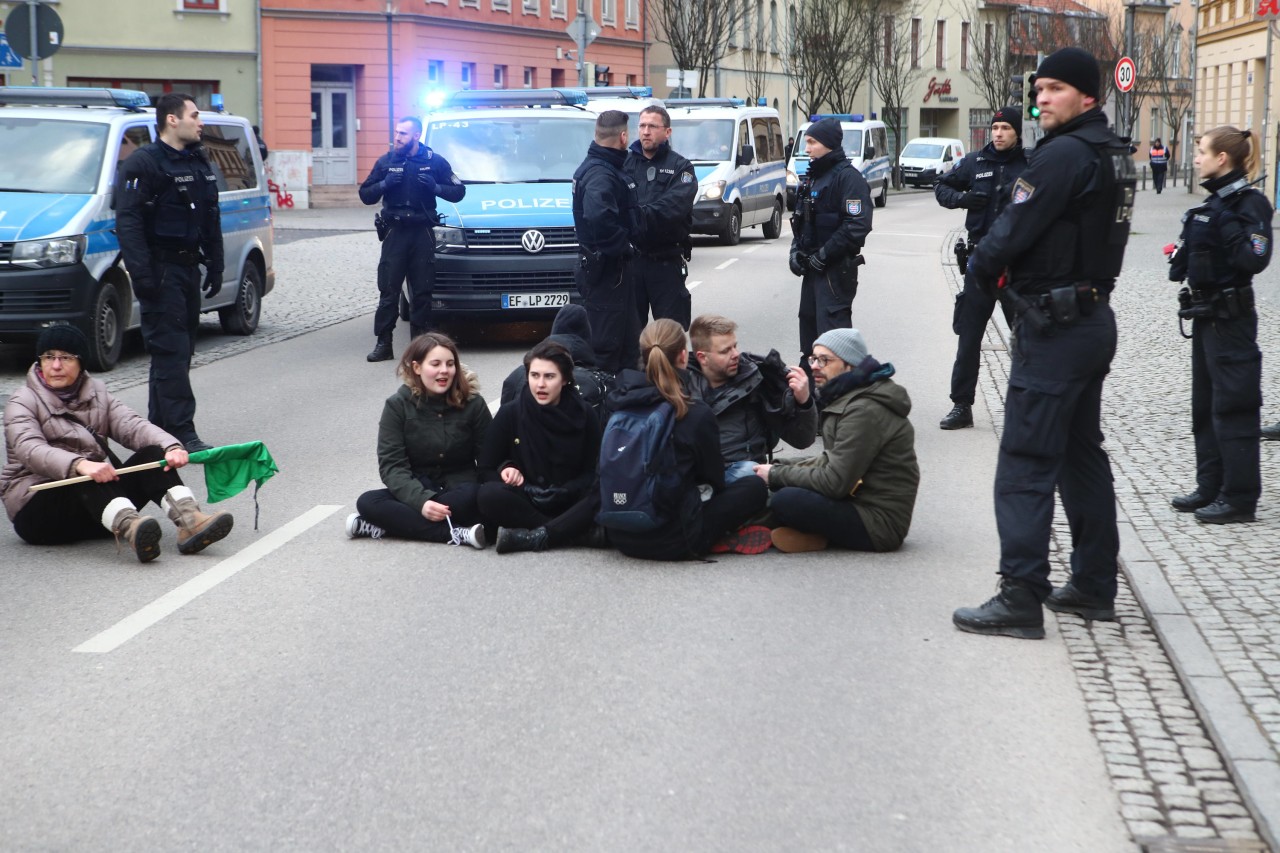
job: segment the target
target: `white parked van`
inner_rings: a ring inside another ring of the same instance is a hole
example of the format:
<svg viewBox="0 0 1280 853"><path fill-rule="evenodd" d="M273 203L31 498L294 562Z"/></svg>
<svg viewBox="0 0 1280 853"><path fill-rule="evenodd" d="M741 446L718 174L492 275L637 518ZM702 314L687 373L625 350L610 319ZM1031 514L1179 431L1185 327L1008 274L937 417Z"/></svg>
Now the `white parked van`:
<svg viewBox="0 0 1280 853"><path fill-rule="evenodd" d="M932 186L943 175L951 170L965 154L963 142L954 138L922 137L913 139L904 147L899 157L899 164L904 183L917 187Z"/></svg>

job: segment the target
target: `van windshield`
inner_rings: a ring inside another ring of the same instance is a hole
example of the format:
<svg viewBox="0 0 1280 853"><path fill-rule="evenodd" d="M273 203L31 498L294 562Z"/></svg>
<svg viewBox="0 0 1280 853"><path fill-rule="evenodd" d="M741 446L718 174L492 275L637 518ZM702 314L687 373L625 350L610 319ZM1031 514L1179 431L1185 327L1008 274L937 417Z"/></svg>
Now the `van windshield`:
<svg viewBox="0 0 1280 853"><path fill-rule="evenodd" d="M458 177L465 183L571 182L574 173L585 157L590 143L594 138L595 117L586 113L580 118L558 119L531 117L527 115L496 118L433 121L429 123L426 138L431 149L445 157Z"/></svg>
<svg viewBox="0 0 1280 853"><path fill-rule="evenodd" d="M0 116L0 190L42 193L92 194L97 191L109 127L105 124L7 116Z"/></svg>
<svg viewBox="0 0 1280 853"><path fill-rule="evenodd" d="M720 162L732 159L734 148L734 121L730 119L672 119L671 147L693 162Z"/></svg>
<svg viewBox="0 0 1280 853"><path fill-rule="evenodd" d="M935 144L910 143L903 150L901 156L905 158L910 158L930 160L936 160L941 158L943 153L943 146Z"/></svg>
<svg viewBox="0 0 1280 853"><path fill-rule="evenodd" d="M861 157L863 152L863 131L859 129L844 129L842 144L847 156L851 158ZM808 160L808 155L805 149L805 134L802 130L798 136L794 151L794 157L798 160Z"/></svg>

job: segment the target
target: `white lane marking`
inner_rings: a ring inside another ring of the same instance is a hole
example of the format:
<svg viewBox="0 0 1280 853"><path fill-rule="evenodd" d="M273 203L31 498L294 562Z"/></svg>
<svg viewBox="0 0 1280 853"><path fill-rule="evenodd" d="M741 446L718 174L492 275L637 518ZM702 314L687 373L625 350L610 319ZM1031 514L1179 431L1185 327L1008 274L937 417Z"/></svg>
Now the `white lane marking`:
<svg viewBox="0 0 1280 853"><path fill-rule="evenodd" d="M694 289L703 282L700 280L697 281L687 282L685 287L690 290Z"/></svg>
<svg viewBox="0 0 1280 853"><path fill-rule="evenodd" d="M342 505L318 505L280 528L264 536L244 549L169 592L75 648L72 652L85 653L109 653L137 635L258 560L266 556L340 509Z"/></svg>
<svg viewBox="0 0 1280 853"><path fill-rule="evenodd" d="M946 235L944 234L925 234L881 231L877 230L873 230L873 234L877 236L886 236L931 239L937 239Z"/></svg>
<svg viewBox="0 0 1280 853"><path fill-rule="evenodd" d="M739 260L736 256L727 260L722 263L714 268L717 270L723 270Z"/></svg>
<svg viewBox="0 0 1280 853"><path fill-rule="evenodd" d="M756 244L742 250L742 254L749 254L754 252L761 248L761 244Z"/></svg>

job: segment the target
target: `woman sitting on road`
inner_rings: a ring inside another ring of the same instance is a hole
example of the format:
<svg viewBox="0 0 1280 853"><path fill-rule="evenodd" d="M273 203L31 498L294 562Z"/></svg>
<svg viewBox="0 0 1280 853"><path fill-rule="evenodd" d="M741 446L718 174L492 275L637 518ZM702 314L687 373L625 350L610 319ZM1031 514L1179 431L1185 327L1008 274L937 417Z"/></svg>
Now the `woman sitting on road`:
<svg viewBox="0 0 1280 853"><path fill-rule="evenodd" d="M0 475L0 495L18 536L32 545L57 545L113 535L129 544L140 562L149 562L160 555L161 525L154 519L137 512L150 501L165 509L176 526L179 553L196 553L228 535L234 524L230 513L205 514L175 471L189 463L184 445L112 396L103 383L82 370L81 360L90 351L85 335L70 325L54 325L43 330L36 345L37 360L27 373L26 384L13 395L4 409L6 463ZM86 475L90 481L31 492L31 486ZM135 453L122 464L112 458L107 441L112 439ZM167 465L120 476L116 469L163 460Z"/></svg>
<svg viewBox="0 0 1280 853"><path fill-rule="evenodd" d="M818 392L823 453L805 459L756 466L756 474L775 490L769 507L782 526L773 531L773 545L783 552L824 550L829 543L853 550L890 551L899 548L909 530L919 483L919 469L914 449L914 430L907 417L912 404L906 390L890 379L895 369L869 356L864 338L857 329L833 329L818 337L809 360Z"/></svg>
<svg viewBox="0 0 1280 853"><path fill-rule="evenodd" d="M396 371L405 384L386 401L379 425L377 449L380 477L386 488L365 492L357 499L357 512L348 516L346 528L349 538L380 538L384 536L485 548L486 542L477 507L478 475L476 460L492 418L483 397L478 394L475 376L462 367L455 342L440 333L426 333L415 338L406 348Z"/></svg>
<svg viewBox="0 0 1280 853"><path fill-rule="evenodd" d="M499 553L542 550L563 546L590 528L600 502L595 483L600 441L599 419L575 387L573 358L565 346L548 338L534 347L524 358L527 381L516 399L502 406L493 421L478 462L482 472L496 472L500 480L482 484L478 498L481 515L487 524L498 525L496 548Z"/></svg>

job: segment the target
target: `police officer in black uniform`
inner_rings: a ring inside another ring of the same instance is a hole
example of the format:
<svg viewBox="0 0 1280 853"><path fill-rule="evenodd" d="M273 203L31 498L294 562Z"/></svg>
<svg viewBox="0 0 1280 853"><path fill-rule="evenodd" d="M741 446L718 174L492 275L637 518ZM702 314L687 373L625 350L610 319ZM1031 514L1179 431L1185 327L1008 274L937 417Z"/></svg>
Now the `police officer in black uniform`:
<svg viewBox="0 0 1280 853"><path fill-rule="evenodd" d="M158 141L139 148L121 165L117 180L117 232L123 259L141 308L141 332L151 357L148 414L149 420L181 441L189 452L210 447L199 438L194 423L196 404L189 374L199 323L202 286L199 265L204 263L203 293L211 298L221 290L224 265L217 178L201 142L203 124L192 96L171 92L160 97L156 104Z"/></svg>
<svg viewBox="0 0 1280 853"><path fill-rule="evenodd" d="M956 610L952 620L963 631L1037 639L1044 636L1042 603L1054 611L1075 613L1089 619L1113 619L1119 549L1113 480L1100 426L1102 386L1116 348L1116 324L1108 299L1124 258L1136 181L1129 144L1112 133L1099 106L1101 87L1099 64L1088 52L1072 46L1053 53L1040 64L1035 82L1041 125L1047 131L1027 169L1014 185L1011 202L976 249L967 273L990 289L1008 272L1000 298L1015 308L1015 339L995 481L995 513L1001 548L999 593L981 606ZM1073 544L1070 582L1054 591L1049 582L1049 547L1056 487L1061 497Z"/></svg>
<svg viewBox="0 0 1280 853"><path fill-rule="evenodd" d="M1021 142L1021 115L1016 107L1005 107L996 111L991 122L992 140L979 151L968 154L937 183L934 193L940 205L949 209L967 209L965 226L968 233L965 255L971 252L1009 202L1012 186L1027 167L1027 156ZM941 429L952 430L973 426L972 406L974 402L979 372L982 339L997 301L966 277L964 289L957 295L953 317L953 328L959 339L951 380L952 409L940 422ZM961 244L957 243L958 261Z"/></svg>
<svg viewBox="0 0 1280 853"><path fill-rule="evenodd" d="M639 116L639 139L632 143L622 169L637 188L640 228L636 244L639 253L628 266L636 301L639 328L647 324L651 305L653 319L673 318L687 330L691 321L691 296L685 285L688 270L686 261L691 257L690 229L698 184L692 164L670 147L671 128L670 117L665 108L656 105L645 108Z"/></svg>
<svg viewBox="0 0 1280 853"><path fill-rule="evenodd" d="M809 373L808 356L817 337L833 328L851 328L851 306L858 284L857 266L864 262L860 254L872 226L872 206L869 185L858 169L851 165L843 148L843 132L838 119L826 118L812 124L805 132L805 146L810 158L808 172L802 179L797 195L797 207L791 218L793 237L789 260L790 272L802 278L799 312L799 334L802 353L801 365Z"/></svg>
<svg viewBox="0 0 1280 853"><path fill-rule="evenodd" d="M379 300L374 319L375 347L367 356L367 361L375 362L393 359L392 343L401 288L407 274L411 298L410 326L413 337L431 330L431 294L434 275L434 226L438 223L436 198L458 203L465 196L465 187L446 160L419 141L422 134L422 122L414 116L406 116L397 123L392 150L380 157L359 189L360 199L369 206L382 200L382 208L376 223L383 241L378 271Z"/></svg>
<svg viewBox="0 0 1280 853"><path fill-rule="evenodd" d="M1264 195L1248 183L1259 162L1252 132L1224 126L1208 131L1199 139L1196 163L1209 199L1184 214L1180 244L1171 257L1170 280L1188 283L1180 295L1180 319L1192 321L1192 425L1196 454L1196 490L1171 500L1174 510L1194 513L1198 522L1219 524L1253 521L1261 489L1259 446L1261 395L1261 355L1257 343L1257 323L1252 278L1268 266L1272 250L1272 208Z"/></svg>
<svg viewBox="0 0 1280 853"><path fill-rule="evenodd" d="M634 245L639 233L639 217L635 185L622 171L627 152L627 114L617 110L607 110L597 117L594 140L573 178L572 207L579 252L575 281L588 313L591 329L591 343L599 367L611 373L637 366L639 355L639 330L634 297L627 268L637 251Z"/></svg>

